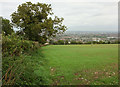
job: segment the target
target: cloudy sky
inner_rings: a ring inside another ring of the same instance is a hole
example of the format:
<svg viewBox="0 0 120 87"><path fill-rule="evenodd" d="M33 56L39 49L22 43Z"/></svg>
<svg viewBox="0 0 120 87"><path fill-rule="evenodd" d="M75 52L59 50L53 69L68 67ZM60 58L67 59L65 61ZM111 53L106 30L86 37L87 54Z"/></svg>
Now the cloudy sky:
<svg viewBox="0 0 120 87"><path fill-rule="evenodd" d="M3 17L8 19L12 18L10 16L13 12L17 10L18 5L19 5L27 1L30 1L34 3L38 2L51 4L53 9L54 14L58 16L59 17L63 17L64 19L63 25L64 24L68 27L68 31L117 31L118 29L118 1L116 0L84 0L0 0L0 16L4 16Z"/></svg>

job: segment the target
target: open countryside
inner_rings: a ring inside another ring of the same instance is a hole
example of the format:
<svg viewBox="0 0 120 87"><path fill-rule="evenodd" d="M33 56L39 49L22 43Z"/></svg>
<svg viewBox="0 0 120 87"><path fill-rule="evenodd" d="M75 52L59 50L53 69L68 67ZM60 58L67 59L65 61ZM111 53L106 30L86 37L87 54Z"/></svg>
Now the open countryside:
<svg viewBox="0 0 120 87"><path fill-rule="evenodd" d="M104 45L51 45L43 47L42 46L42 51L44 58L48 61L46 65L46 69L49 71L50 77L49 75L50 83L48 84L59 85L117 85L118 83L118 45L113 44L111 45L106 44ZM39 71L35 73L38 73L39 75Z"/></svg>
<svg viewBox="0 0 120 87"><path fill-rule="evenodd" d="M19 86L17 87L33 86L37 87L42 86L73 86L71 85L80 86L105 86L103 85L110 87L111 84L113 87L118 86L119 82L118 81L118 75L119 71L118 64L118 46L120 42L119 40L117 27L118 20L118 3L110 2L102 2L98 3L94 0L92 0L96 2L88 2L88 0L85 0L85 2L79 2L75 0L65 1L65 0L59 3L54 0L32 0L28 1L20 0L18 1L14 0L14 2L6 0L0 0L0 6L2 6L2 12L0 14L0 29L2 29L2 32L0 32L0 39L1 45L0 43L2 53L0 54L2 58L0 59L1 63L0 63L2 67L0 69L1 70L0 77L0 86Z"/></svg>

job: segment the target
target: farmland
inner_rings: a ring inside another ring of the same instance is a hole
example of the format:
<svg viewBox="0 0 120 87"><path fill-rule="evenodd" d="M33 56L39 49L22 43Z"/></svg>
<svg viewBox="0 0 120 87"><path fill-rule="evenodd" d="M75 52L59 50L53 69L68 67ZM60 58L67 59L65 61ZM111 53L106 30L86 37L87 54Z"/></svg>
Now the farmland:
<svg viewBox="0 0 120 87"><path fill-rule="evenodd" d="M48 74L48 73L50 74L45 77L49 78L49 83L47 84L54 85L117 85L118 83L118 45L112 44L101 44L97 45L50 45L42 47L42 53L45 60L46 58L46 63L44 67L46 70L46 74ZM36 72L38 74L40 73L38 69Z"/></svg>

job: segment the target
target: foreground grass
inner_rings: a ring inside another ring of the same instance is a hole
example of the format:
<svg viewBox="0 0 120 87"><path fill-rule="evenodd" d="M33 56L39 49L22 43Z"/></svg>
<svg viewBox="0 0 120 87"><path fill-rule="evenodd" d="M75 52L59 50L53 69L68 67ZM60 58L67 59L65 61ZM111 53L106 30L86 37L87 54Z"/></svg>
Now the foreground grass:
<svg viewBox="0 0 120 87"><path fill-rule="evenodd" d="M46 66L43 68L46 68L46 73L50 73L48 77L50 79L48 84L57 85L117 85L118 83L118 62L118 45L113 45L115 44L110 45L106 45L106 44L104 45L51 45L43 47L42 48L42 52L44 55L44 57L47 61ZM35 72L39 74L40 73L39 70Z"/></svg>
<svg viewBox="0 0 120 87"><path fill-rule="evenodd" d="M3 58L2 63L2 64L3 70L2 68L3 76L3 85L15 84L16 85L117 85L118 83L118 57L118 46L116 45L48 45L50 46L45 46L33 52L30 52L30 54L24 54L19 57L7 57Z"/></svg>

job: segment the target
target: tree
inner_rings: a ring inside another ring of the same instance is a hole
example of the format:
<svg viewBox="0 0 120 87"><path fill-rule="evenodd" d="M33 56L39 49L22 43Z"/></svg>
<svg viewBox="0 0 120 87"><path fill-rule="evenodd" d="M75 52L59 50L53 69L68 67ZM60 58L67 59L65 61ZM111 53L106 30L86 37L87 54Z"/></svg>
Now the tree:
<svg viewBox="0 0 120 87"><path fill-rule="evenodd" d="M56 16L55 15L53 19L53 14L52 9L50 4L46 4L40 3L34 4L30 2L26 2L21 5L19 5L17 11L15 12L11 15L12 17L12 21L15 26L21 30L19 32L23 34L27 39L35 41L39 41L41 43L45 43L50 37L54 37L57 35L55 34L60 34L64 32L67 29L65 25L62 24L63 20L64 20L63 18L59 18Z"/></svg>
<svg viewBox="0 0 120 87"><path fill-rule="evenodd" d="M59 45L57 41L56 41L51 44L58 45Z"/></svg>
<svg viewBox="0 0 120 87"><path fill-rule="evenodd" d="M80 41L78 41L77 44L82 44L82 42Z"/></svg>
<svg viewBox="0 0 120 87"><path fill-rule="evenodd" d="M13 32L13 28L9 20L7 19L2 18L2 30L4 33L4 35L7 35L12 33Z"/></svg>
<svg viewBox="0 0 120 87"><path fill-rule="evenodd" d="M49 44L53 44L55 42L53 40L49 40Z"/></svg>
<svg viewBox="0 0 120 87"><path fill-rule="evenodd" d="M64 40L58 40L58 44L60 45L64 45Z"/></svg>
<svg viewBox="0 0 120 87"><path fill-rule="evenodd" d="M76 41L71 41L71 44L76 44Z"/></svg>
<svg viewBox="0 0 120 87"><path fill-rule="evenodd" d="M66 46L68 44L70 44L68 42L70 41L66 40L65 41Z"/></svg>

